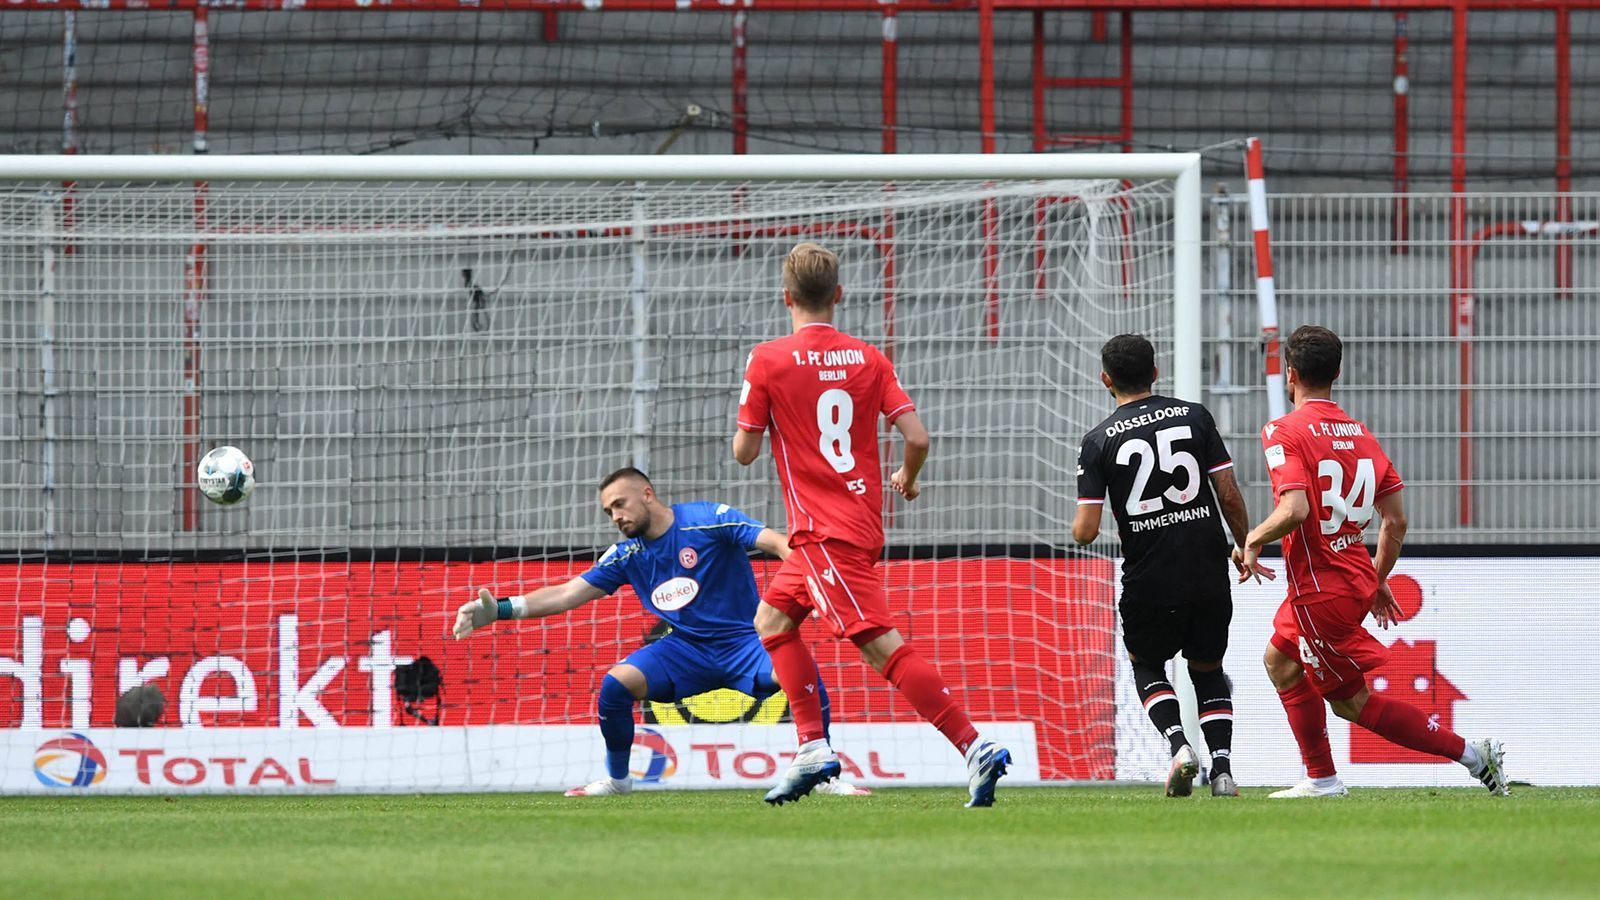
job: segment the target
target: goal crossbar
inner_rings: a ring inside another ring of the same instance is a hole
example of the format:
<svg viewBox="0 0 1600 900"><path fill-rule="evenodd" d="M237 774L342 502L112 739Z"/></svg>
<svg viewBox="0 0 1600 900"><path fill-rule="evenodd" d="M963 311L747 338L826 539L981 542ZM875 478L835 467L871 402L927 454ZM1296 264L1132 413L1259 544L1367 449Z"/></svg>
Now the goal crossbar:
<svg viewBox="0 0 1600 900"><path fill-rule="evenodd" d="M898 180L1165 179L1173 181L1174 394L1184 399L1200 400L1201 383L1200 323L1201 315L1201 217L1200 154L1194 153L1152 153L1148 154L1008 154L804 155L566 156L236 156L0 155L0 180L73 182L78 181L168 182L197 181L344 182L442 181L447 182L537 181L571 180L597 182L658 181L781 181L815 179L894 182Z"/></svg>

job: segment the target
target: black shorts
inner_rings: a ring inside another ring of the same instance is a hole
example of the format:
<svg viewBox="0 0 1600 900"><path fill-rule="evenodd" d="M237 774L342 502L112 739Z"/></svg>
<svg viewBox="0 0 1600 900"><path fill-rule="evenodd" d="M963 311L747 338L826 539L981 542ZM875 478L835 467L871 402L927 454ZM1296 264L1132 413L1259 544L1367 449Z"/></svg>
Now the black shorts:
<svg viewBox="0 0 1600 900"><path fill-rule="evenodd" d="M1220 662L1225 654L1233 609L1230 580L1224 569L1219 575L1198 577L1180 589L1152 589L1139 586L1126 587L1119 605L1122 620L1125 646L1131 656L1148 663L1163 663L1181 651L1187 660L1193 662Z"/></svg>

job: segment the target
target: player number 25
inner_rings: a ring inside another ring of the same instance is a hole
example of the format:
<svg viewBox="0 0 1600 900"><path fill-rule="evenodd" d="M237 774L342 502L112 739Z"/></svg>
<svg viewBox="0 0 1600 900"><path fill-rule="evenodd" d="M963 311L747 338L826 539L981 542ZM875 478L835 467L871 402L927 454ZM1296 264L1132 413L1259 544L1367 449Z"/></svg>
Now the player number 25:
<svg viewBox="0 0 1600 900"><path fill-rule="evenodd" d="M1164 507L1162 496L1181 506L1193 500L1198 493L1200 485L1200 473L1198 461L1192 453L1174 448L1175 441L1192 439L1192 429L1187 425L1164 428L1156 433L1156 448L1143 439L1131 439L1120 446L1116 459L1117 466L1127 465L1135 456L1139 456L1139 465L1132 488L1126 502L1127 514L1137 516L1161 511ZM1166 488L1161 495L1145 499L1144 492L1158 460L1162 470L1170 474L1181 470L1187 473L1186 485L1181 489L1175 484Z"/></svg>
<svg viewBox="0 0 1600 900"><path fill-rule="evenodd" d="M820 433L819 448L822 455L838 473L852 472L856 465L851 449L850 427L853 421L853 399L849 393L840 389L829 389L819 396L817 406L817 422Z"/></svg>
<svg viewBox="0 0 1600 900"><path fill-rule="evenodd" d="M1328 516L1320 523L1321 534L1330 535L1339 532L1347 520L1363 529L1373 516L1375 499L1375 464L1371 458L1357 459L1354 479L1348 494L1343 491L1344 469L1340 461L1328 459L1320 460L1318 468L1319 479L1327 478L1330 486L1320 494L1322 506L1328 510Z"/></svg>

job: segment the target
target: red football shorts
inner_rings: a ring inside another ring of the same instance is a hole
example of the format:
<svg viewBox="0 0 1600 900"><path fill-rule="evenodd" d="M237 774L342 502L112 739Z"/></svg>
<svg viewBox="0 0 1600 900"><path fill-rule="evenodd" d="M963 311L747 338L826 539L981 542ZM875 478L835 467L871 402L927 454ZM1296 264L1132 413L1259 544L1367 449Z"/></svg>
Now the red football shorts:
<svg viewBox="0 0 1600 900"><path fill-rule="evenodd" d="M1323 697L1332 700L1349 699L1365 686L1365 673L1381 666L1389 659L1389 650L1364 628L1362 623L1369 610L1366 602L1350 598L1330 596L1316 602L1296 604L1286 600L1277 612L1274 622L1275 632L1270 642L1285 655L1299 659L1312 686Z"/></svg>
<svg viewBox="0 0 1600 900"><path fill-rule="evenodd" d="M880 575L876 569L880 554L836 541L825 541L795 546L767 588L763 601L801 623L814 609L837 638L849 638L867 631L882 631L893 627Z"/></svg>

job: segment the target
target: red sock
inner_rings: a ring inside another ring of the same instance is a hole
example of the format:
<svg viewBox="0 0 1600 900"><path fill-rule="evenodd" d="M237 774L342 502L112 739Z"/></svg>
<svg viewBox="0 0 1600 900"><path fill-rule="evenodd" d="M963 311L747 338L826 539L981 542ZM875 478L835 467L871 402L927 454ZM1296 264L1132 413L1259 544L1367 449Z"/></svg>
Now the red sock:
<svg viewBox="0 0 1600 900"><path fill-rule="evenodd" d="M1295 686L1279 693L1279 698L1287 714L1291 730L1299 747L1309 778L1325 778L1336 774L1326 727L1326 708L1323 700L1303 677Z"/></svg>
<svg viewBox="0 0 1600 900"><path fill-rule="evenodd" d="M1357 724L1402 747L1442 757L1451 761L1459 761L1464 751L1465 740L1455 732L1441 726L1421 710L1403 701L1391 700L1374 692L1369 697L1358 718Z"/></svg>
<svg viewBox="0 0 1600 900"><path fill-rule="evenodd" d="M884 667L883 674L913 706L922 717L938 728L963 755L978 737L977 731L964 711L951 695L945 681L909 644L902 644L890 657Z"/></svg>
<svg viewBox="0 0 1600 900"><path fill-rule="evenodd" d="M787 698L801 745L824 738L825 732L818 688L818 669L813 657L796 629L762 638L762 642L771 657L775 675Z"/></svg>

